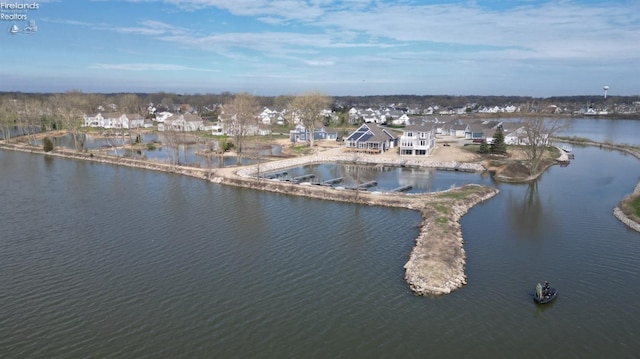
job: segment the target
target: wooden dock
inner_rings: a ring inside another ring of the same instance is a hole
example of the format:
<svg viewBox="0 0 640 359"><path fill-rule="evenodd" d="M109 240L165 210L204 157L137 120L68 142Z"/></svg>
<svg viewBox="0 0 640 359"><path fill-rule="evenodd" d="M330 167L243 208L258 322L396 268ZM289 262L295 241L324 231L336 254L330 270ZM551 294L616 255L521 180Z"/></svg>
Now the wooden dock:
<svg viewBox="0 0 640 359"><path fill-rule="evenodd" d="M331 186L331 185L339 183L343 181L343 177L339 177L331 179L322 182L323 185L327 186Z"/></svg>
<svg viewBox="0 0 640 359"><path fill-rule="evenodd" d="M412 189L414 187L411 185L406 185L402 186L392 189L391 192L404 192Z"/></svg>
<svg viewBox="0 0 640 359"><path fill-rule="evenodd" d="M289 173L285 172L277 172L279 173L268 174L262 175L261 178L270 179L277 179L285 177Z"/></svg>
<svg viewBox="0 0 640 359"><path fill-rule="evenodd" d="M359 189L365 189L376 186L377 185L377 181L370 181L359 185L359 186L356 187Z"/></svg>
<svg viewBox="0 0 640 359"><path fill-rule="evenodd" d="M299 183L309 179L311 179L315 178L315 174L308 174L304 175L292 178L291 181L295 183Z"/></svg>

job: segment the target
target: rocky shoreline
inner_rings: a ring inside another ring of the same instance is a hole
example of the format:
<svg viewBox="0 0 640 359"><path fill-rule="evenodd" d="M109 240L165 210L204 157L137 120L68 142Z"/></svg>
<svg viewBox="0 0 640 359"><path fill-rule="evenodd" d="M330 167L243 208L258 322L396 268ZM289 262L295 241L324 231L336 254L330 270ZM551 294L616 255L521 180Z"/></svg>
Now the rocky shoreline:
<svg viewBox="0 0 640 359"><path fill-rule="evenodd" d="M640 159L640 150L636 147L632 147L625 145L620 145L605 143L601 143L589 141L578 141L570 139L561 139L564 141L575 145L594 146L604 148L612 149L628 153L639 159ZM630 228L640 233L640 224L630 218L624 213L619 204L619 205L613 208L613 215L619 220ZM634 191L623 199L623 201L626 199L640 196L640 181L634 189Z"/></svg>
<svg viewBox="0 0 640 359"><path fill-rule="evenodd" d="M484 167L478 163L461 163L453 161L438 162L398 159L354 158L353 156L337 154L328 151L320 154L250 166L237 170L233 175L210 178L213 182L314 198L363 204L405 208L420 211L422 219L419 234L405 266L405 280L413 292L418 295L437 295L448 294L466 284L465 266L466 260L459 220L472 207L495 196L499 192L496 188L477 185L470 185L439 192L419 194L387 193L341 190L319 186L296 185L275 180L258 179L258 172L276 171L316 163L349 163L457 169L476 172L484 172Z"/></svg>
<svg viewBox="0 0 640 359"><path fill-rule="evenodd" d="M483 171L484 167L478 163L460 163L453 161L437 162L399 159L385 159L343 154L337 148L309 156L299 157L240 167L205 169L89 153L80 153L57 149L47 154L41 149L26 145L1 143L0 147L5 149L109 164L126 166L186 175L207 180L215 183L320 199L360 204L385 206L417 210L423 215L418 238L405 266L405 279L413 292L419 295L434 295L447 294L466 284L464 269L465 257L462 235L458 221L471 207L496 195L498 190L487 186L469 185L440 192L423 194L383 193L345 190L262 179L256 176L259 172L274 171L313 163L334 162L444 168L461 168L468 171Z"/></svg>
<svg viewBox="0 0 640 359"><path fill-rule="evenodd" d="M470 185L439 192L418 194L398 193L386 193L335 189L329 187L309 185L259 178L260 173L282 170L317 163L342 163L433 168L462 170L470 172L482 172L486 169L478 162L435 161L429 158L424 159L387 158L372 156L363 156L343 153L339 147L307 156L276 160L247 166L206 169L88 153L80 153L57 149L46 154L41 149L25 145L4 143L0 141L0 148L98 162L187 175L220 184L326 200L401 208L420 211L422 220L418 237L405 265L405 280L412 291L418 295L437 295L448 294L466 284L465 266L466 260L459 220L472 207L495 196L499 192L496 188L477 185ZM616 207L613 214L630 227L640 231L640 225L630 220ZM640 184L635 190L640 191Z"/></svg>

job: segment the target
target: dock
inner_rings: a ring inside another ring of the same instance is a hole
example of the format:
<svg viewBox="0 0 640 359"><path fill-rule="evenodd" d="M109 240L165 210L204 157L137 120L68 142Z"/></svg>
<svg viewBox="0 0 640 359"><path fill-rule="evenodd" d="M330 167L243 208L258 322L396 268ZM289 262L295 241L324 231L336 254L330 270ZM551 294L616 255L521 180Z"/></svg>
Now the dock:
<svg viewBox="0 0 640 359"><path fill-rule="evenodd" d="M359 185L359 186L356 187L359 189L365 189L376 186L377 185L377 181L370 181Z"/></svg>
<svg viewBox="0 0 640 359"><path fill-rule="evenodd" d="M262 175L261 178L270 179L277 179L285 177L289 173L285 172L279 172L277 173Z"/></svg>
<svg viewBox="0 0 640 359"><path fill-rule="evenodd" d="M311 179L315 178L315 174L305 174L307 175L298 176L291 179L291 181L295 183L299 183L309 179Z"/></svg>
<svg viewBox="0 0 640 359"><path fill-rule="evenodd" d="M404 192L412 189L414 187L411 185L406 185L402 186L392 189L391 192Z"/></svg>
<svg viewBox="0 0 640 359"><path fill-rule="evenodd" d="M339 183L343 181L343 177L339 177L331 179L322 182L322 185L329 186Z"/></svg>

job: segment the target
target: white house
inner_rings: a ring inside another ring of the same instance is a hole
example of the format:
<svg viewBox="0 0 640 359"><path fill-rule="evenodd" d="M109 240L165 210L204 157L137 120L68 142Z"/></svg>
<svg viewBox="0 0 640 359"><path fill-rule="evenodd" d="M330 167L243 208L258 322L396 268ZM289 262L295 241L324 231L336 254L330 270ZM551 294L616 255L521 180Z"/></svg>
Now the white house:
<svg viewBox="0 0 640 359"><path fill-rule="evenodd" d="M104 127L104 118L101 113L96 113L98 114L84 115L83 116L84 123L83 126L86 127Z"/></svg>
<svg viewBox="0 0 640 359"><path fill-rule="evenodd" d="M392 119L391 123L394 125L399 126L404 126L408 125L410 118L408 115L403 113L400 117Z"/></svg>
<svg viewBox="0 0 640 359"><path fill-rule="evenodd" d="M85 127L96 127L110 129L110 128L121 129L128 129L136 126L143 127L144 125L144 119L139 115L130 115L114 112L112 113L100 113L93 115L84 115L83 118Z"/></svg>
<svg viewBox="0 0 640 359"><path fill-rule="evenodd" d="M173 113L165 111L163 111L158 113L157 114L156 112L154 121L161 123L165 122L166 119L174 115L173 114Z"/></svg>
<svg viewBox="0 0 640 359"><path fill-rule="evenodd" d="M198 131L203 125L203 119L199 116L190 114L189 112L184 114L180 114L174 115L168 118L162 123L158 123L158 130L161 131L173 130L174 131L187 132Z"/></svg>
<svg viewBox="0 0 640 359"><path fill-rule="evenodd" d="M262 112L258 115L258 119L260 123L267 125L272 124L276 119L278 115L277 111L270 110L269 108L265 107Z"/></svg>
<svg viewBox="0 0 640 359"><path fill-rule="evenodd" d="M436 130L434 124L423 124L419 125L411 125L407 126L403 129L403 133L400 137L400 143L399 147L400 155L420 155L425 156L431 154L435 146L435 140Z"/></svg>

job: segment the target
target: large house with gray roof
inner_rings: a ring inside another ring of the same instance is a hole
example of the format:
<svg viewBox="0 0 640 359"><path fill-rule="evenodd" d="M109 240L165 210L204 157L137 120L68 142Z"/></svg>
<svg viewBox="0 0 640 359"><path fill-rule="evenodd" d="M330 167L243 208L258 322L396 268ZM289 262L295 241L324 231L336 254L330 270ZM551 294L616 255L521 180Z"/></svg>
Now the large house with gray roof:
<svg viewBox="0 0 640 359"><path fill-rule="evenodd" d="M374 123L364 123L356 130L349 135L345 140L345 147L347 151L374 153L380 153L388 151L389 149L397 147L398 141L398 136L386 128L382 128Z"/></svg>

